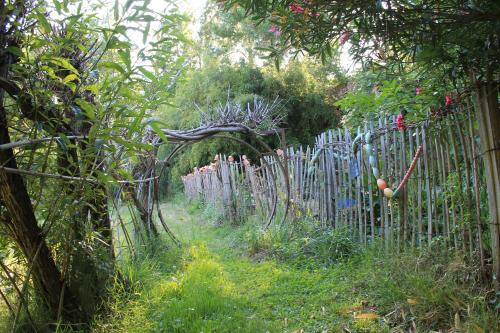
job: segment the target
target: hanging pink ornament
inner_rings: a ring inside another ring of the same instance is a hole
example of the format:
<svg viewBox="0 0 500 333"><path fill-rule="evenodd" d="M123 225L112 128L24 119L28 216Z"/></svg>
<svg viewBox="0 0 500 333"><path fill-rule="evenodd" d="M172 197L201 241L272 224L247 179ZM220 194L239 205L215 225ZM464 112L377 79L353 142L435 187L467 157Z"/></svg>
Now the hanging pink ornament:
<svg viewBox="0 0 500 333"><path fill-rule="evenodd" d="M387 184L385 180L381 179L377 179L377 185L380 190L383 191L387 188Z"/></svg>
<svg viewBox="0 0 500 333"><path fill-rule="evenodd" d="M401 114L399 114L396 118L396 125L399 130L404 130L405 127L404 122L404 116Z"/></svg>
<svg viewBox="0 0 500 333"><path fill-rule="evenodd" d="M453 104L453 100L451 96L452 95L446 95L445 98L445 106L449 106Z"/></svg>
<svg viewBox="0 0 500 333"><path fill-rule="evenodd" d="M339 42L342 45L346 42L349 37L349 31L345 31L345 33L344 31L340 37Z"/></svg>

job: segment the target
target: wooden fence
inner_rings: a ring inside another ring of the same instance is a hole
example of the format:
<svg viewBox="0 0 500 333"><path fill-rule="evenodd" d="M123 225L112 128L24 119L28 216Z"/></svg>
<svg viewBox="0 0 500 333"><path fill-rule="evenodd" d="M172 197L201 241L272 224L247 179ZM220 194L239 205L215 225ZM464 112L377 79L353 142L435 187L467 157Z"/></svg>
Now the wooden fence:
<svg viewBox="0 0 500 333"><path fill-rule="evenodd" d="M233 222L241 221L244 217L257 211L262 212L270 212L272 203L272 195L273 187L269 185L270 176L263 172L261 168L250 165L249 161L243 156L237 161L228 161L227 157L223 155L219 155L216 162L201 168L195 168L193 173L182 177L184 185L184 191L188 198L199 200L220 211L225 218Z"/></svg>
<svg viewBox="0 0 500 333"><path fill-rule="evenodd" d="M291 193L291 209L316 218L325 226L348 227L365 243L378 238L383 240L387 247L399 247L403 244L421 245L439 241L472 254L477 253L484 264L484 234L487 229L487 209L484 173L479 153L479 139L473 117L465 108L428 116L425 121L406 124L403 129L397 127L395 119L391 117L374 122L368 122L354 134L345 129L328 130L317 137L314 147L289 147L278 152L287 169ZM230 219L240 219L242 215L254 210L267 212L271 209L273 196L284 198L285 186L274 157L268 155L263 157L270 167L266 168L263 160L257 165L253 165L243 156L237 161L229 161L224 157L208 166L196 170L191 174L183 177L186 196L199 199L217 207ZM397 199L388 200L378 188L373 172L373 165L377 167L380 175L394 190L401 181L420 146L424 149L407 184ZM359 149L353 151L353 137L368 131L372 133L371 152L376 161L369 162L365 141L361 140ZM273 181L277 184L278 193L274 192Z"/></svg>

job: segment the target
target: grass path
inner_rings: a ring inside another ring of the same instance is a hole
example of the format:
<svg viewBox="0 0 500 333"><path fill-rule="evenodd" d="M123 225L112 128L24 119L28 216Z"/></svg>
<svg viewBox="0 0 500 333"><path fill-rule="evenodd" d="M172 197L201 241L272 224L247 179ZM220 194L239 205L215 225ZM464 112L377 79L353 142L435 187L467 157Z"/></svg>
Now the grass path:
<svg viewBox="0 0 500 333"><path fill-rule="evenodd" d="M241 231L234 227L215 227L198 211L188 213L186 204L162 204L162 211L170 227L182 242L181 254L168 252L142 263L137 272L130 273L141 285L137 298L116 303L114 312L120 314L115 317L111 326L122 332L184 332L189 333L232 332L339 332L346 324L346 318L338 314L347 309L338 290L339 285L335 272L331 270L315 271L301 270L267 259L258 262L244 254L241 248ZM348 307L356 307L358 303L349 300ZM174 257L181 257L177 262Z"/></svg>
<svg viewBox="0 0 500 333"><path fill-rule="evenodd" d="M183 243L182 248L177 250L160 245L153 256L141 259L138 264L127 265L135 293L116 291L117 299L112 303L111 316L105 323L99 323L97 331L109 332L228 333L270 333L389 332L389 323L393 332L423 332L448 330L456 324L456 316L468 320L467 327L478 328L464 331L487 332L498 325L498 316L485 310L479 298L465 292L450 279L438 282L432 270L418 269L423 264L410 253L396 257L383 256L383 252L366 251L350 260L325 268L309 269L288 261L276 261L267 257L258 261L246 255L244 238L250 227L214 226L211 220L199 209L194 209L183 202L162 204L162 211L169 226ZM121 300L119 295L129 295Z"/></svg>
<svg viewBox="0 0 500 333"><path fill-rule="evenodd" d="M307 329L307 332L332 332L338 315L334 315L336 292L328 286L332 281L332 277L314 272L299 270L268 260L258 262L242 253L238 243L240 239L234 229L229 227L214 227L207 221L202 221L199 214L188 215L183 206L167 204L162 209L174 232L191 251L187 266L187 270L200 268L202 270L211 264L215 267L214 274L220 274L223 278L210 281L213 285L207 284L206 287L218 290L220 295L210 295L216 298L223 297L232 307L215 309L217 315L222 314L228 321L220 322L215 326L213 332L299 332ZM200 332L209 332L212 328L200 327Z"/></svg>

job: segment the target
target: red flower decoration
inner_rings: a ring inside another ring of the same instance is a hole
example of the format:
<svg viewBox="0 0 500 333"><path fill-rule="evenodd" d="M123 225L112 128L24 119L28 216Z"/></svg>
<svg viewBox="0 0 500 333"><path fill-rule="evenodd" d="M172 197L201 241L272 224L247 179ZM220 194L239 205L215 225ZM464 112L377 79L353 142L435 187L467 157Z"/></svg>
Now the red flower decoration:
<svg viewBox="0 0 500 333"><path fill-rule="evenodd" d="M451 96L452 95L446 95L445 98L445 106L449 106L453 104L453 100Z"/></svg>
<svg viewBox="0 0 500 333"><path fill-rule="evenodd" d="M339 43L342 45L346 42L349 36L349 31L346 31L340 36Z"/></svg>
<svg viewBox="0 0 500 333"><path fill-rule="evenodd" d="M404 130L405 127L404 122L404 116L401 114L399 114L396 118L396 125L399 130Z"/></svg>
<svg viewBox="0 0 500 333"><path fill-rule="evenodd" d="M415 90L416 95L420 95L422 91L422 88L419 86L417 86Z"/></svg>
<svg viewBox="0 0 500 333"><path fill-rule="evenodd" d="M304 12L304 8L299 5L295 3L289 6L290 11L295 14Z"/></svg>

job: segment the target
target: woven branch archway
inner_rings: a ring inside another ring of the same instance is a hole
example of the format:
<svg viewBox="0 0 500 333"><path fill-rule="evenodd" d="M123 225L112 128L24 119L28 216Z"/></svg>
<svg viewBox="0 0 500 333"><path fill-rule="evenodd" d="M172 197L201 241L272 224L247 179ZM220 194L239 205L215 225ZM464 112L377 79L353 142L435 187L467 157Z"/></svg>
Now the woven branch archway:
<svg viewBox="0 0 500 333"><path fill-rule="evenodd" d="M286 199L284 203L284 213L280 220L280 224L284 223L289 210L290 194L287 171L284 165L280 162L277 154L262 140L253 133L250 133L249 136L256 140L261 145L265 148L266 152L276 158L286 189ZM200 142L202 140L193 140L191 141L187 141L183 143L178 143L171 153L167 156L163 162L164 164L158 176L161 177L166 168L169 167L174 157L184 149L193 144ZM254 152L261 158L265 155L247 142L239 138L228 135L216 134L206 138L205 140L218 139L222 138L235 141L245 146ZM274 180L274 176L271 179L274 190L273 201L271 210L268 214L265 224L266 228L270 226L276 214L278 199L276 182ZM273 172L271 167L265 159L262 159L263 167L267 169L271 173Z"/></svg>
<svg viewBox="0 0 500 333"><path fill-rule="evenodd" d="M247 142L230 134L238 133L253 139L263 148L266 153L273 156L278 161L278 165L286 190L286 197L284 205L284 213L279 223L283 224L288 214L290 198L290 189L286 167L279 160L278 155L262 140L263 136L277 133L277 124L280 120L271 116L277 106L277 101L270 105L256 99L254 103L254 108L250 109L249 104L246 110L241 110L236 105L229 102L224 106L219 106L217 119L211 118L205 114L201 114L205 124L197 128L188 130L180 130L162 129L161 134L151 130L144 136L143 141L153 144L154 149L146 154L139 165L134 166L134 177L137 181L132 194L137 209L143 223L153 233L157 235L156 226L151 222L155 204L157 211L158 217L164 230L175 242L179 243L166 224L159 205L159 179L170 165L177 154L187 147L200 141L219 138L235 141L256 153L259 157L263 157L263 153ZM276 215L278 201L277 186L272 176L274 192L272 206L266 219L265 228L269 227ZM158 161L157 157L158 147L164 143L177 145L163 161ZM263 167L272 173L272 169L264 158L262 161ZM156 172L158 162L164 163L157 175ZM266 122L265 131L258 127Z"/></svg>

